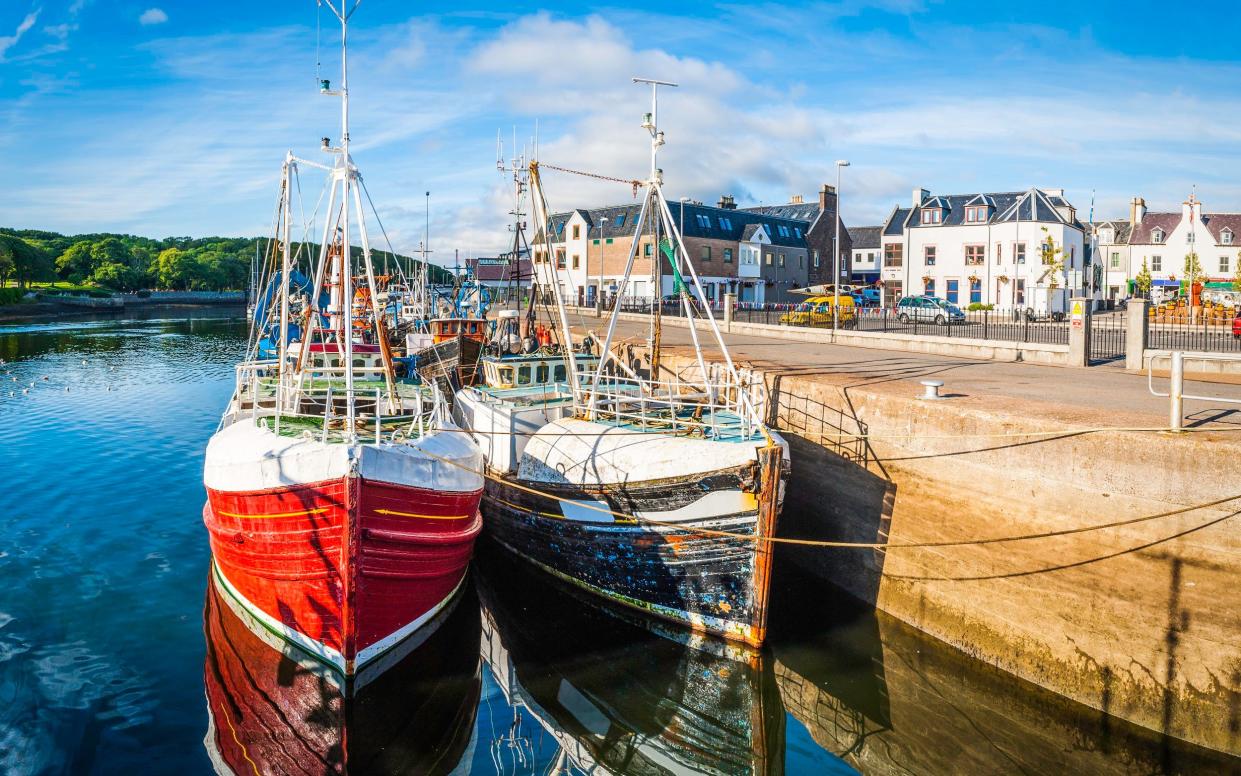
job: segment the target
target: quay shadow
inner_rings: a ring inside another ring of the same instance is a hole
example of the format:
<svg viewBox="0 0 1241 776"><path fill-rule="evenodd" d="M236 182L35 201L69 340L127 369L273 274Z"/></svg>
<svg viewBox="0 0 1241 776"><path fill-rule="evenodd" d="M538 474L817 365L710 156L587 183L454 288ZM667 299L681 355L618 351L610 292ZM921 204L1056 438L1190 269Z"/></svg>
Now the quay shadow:
<svg viewBox="0 0 1241 776"><path fill-rule="evenodd" d="M785 710L807 728L813 741L866 774L979 773L1204 774L1237 772L1238 761L1223 753L1194 746L1078 704L971 657L883 613L860 606L844 594L808 596L802 590L814 581L797 577L797 569L787 570L774 605L781 614L782 629L772 634L773 671Z"/></svg>
<svg viewBox="0 0 1241 776"><path fill-rule="evenodd" d="M887 539L898 487L887 474L864 435L868 427L848 408L831 406L814 399L782 390L781 376L775 376L768 422L778 429L790 446L791 470L782 513L777 526L777 537L812 541L884 544ZM877 603L885 556L883 548L826 547L777 543L774 561L776 579L790 563L817 579L810 586L848 580L848 594L871 607Z"/></svg>

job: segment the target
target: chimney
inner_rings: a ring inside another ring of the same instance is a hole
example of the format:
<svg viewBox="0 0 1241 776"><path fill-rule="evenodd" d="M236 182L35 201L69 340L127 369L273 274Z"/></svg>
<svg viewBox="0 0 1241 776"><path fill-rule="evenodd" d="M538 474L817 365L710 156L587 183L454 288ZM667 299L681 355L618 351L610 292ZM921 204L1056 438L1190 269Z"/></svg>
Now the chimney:
<svg viewBox="0 0 1241 776"><path fill-rule="evenodd" d="M929 196L930 194L929 190L922 188L915 188L912 192L912 206L915 208L919 207Z"/></svg>
<svg viewBox="0 0 1241 776"><path fill-rule="evenodd" d="M737 208L734 196L730 194L731 195L723 195L722 194L716 206L721 209L734 210Z"/></svg>
<svg viewBox="0 0 1241 776"><path fill-rule="evenodd" d="M1135 197L1131 199L1130 223L1135 226L1141 224L1146 211L1146 207L1144 199L1140 197Z"/></svg>
<svg viewBox="0 0 1241 776"><path fill-rule="evenodd" d="M836 208L837 196L835 187L825 183L821 188L819 195L819 206L820 212L824 212L828 211L835 212Z"/></svg>
<svg viewBox="0 0 1241 776"><path fill-rule="evenodd" d="M803 196L799 194L791 195L790 204L797 205L804 204Z"/></svg>

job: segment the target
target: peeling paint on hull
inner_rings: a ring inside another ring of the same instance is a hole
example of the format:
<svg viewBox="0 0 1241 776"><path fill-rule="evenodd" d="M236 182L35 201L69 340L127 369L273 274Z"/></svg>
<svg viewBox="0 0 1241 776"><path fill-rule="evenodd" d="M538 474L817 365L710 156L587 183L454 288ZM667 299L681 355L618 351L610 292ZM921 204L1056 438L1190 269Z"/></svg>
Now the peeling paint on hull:
<svg viewBox="0 0 1241 776"><path fill-rule="evenodd" d="M513 554L578 587L615 602L683 624L694 629L760 647L765 638L770 555L768 545L748 537L773 533L780 477L766 478L754 509L728 514L704 514L678 519L675 527L658 526L601 515L599 521L566 518L561 503L591 499L623 515L665 513L671 507L683 511L687 491L695 491L704 504L713 492L726 492L744 482L745 471L719 473L694 482L651 482L591 493L567 486L562 494L544 484L545 496L522 490L518 481L502 478L487 481L484 493L485 528L489 536ZM725 531L738 536L719 536L701 531Z"/></svg>

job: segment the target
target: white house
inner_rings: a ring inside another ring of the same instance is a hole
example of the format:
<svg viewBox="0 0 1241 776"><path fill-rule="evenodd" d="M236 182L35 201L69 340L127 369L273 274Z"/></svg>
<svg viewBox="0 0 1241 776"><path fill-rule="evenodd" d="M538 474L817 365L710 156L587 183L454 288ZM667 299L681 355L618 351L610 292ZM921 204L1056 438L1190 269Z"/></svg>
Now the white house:
<svg viewBox="0 0 1241 776"><path fill-rule="evenodd" d="M1027 191L933 196L925 189L914 189L910 208L895 208L884 225L881 240L883 254L881 276L886 304L905 294L930 294L964 306L973 303L993 304L1002 308L1031 306L1035 289L1060 288L1079 293L1085 286L1085 227L1077 220L1075 208L1064 198L1062 190L1032 188Z"/></svg>
<svg viewBox="0 0 1241 776"><path fill-rule="evenodd" d="M848 232L851 242L852 259L851 263L851 280L856 283L872 283L879 279L880 269L881 246L883 226L848 227Z"/></svg>
<svg viewBox="0 0 1241 776"><path fill-rule="evenodd" d="M1197 255L1201 272L1206 282L1228 286L1235 275L1241 247L1241 213L1203 213L1201 202L1192 195L1182 204L1180 212L1149 212L1143 199L1136 199L1129 238L1129 279L1135 278L1145 265L1152 277L1152 291L1159 297L1158 288L1177 288L1186 277L1187 257L1191 254Z"/></svg>

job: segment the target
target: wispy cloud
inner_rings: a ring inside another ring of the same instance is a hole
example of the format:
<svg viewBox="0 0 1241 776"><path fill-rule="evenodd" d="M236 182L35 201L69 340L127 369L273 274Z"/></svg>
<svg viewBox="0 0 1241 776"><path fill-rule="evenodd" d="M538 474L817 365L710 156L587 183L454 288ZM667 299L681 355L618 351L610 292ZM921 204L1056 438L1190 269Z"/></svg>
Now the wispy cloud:
<svg viewBox="0 0 1241 776"><path fill-rule="evenodd" d="M26 15L18 25L14 33L8 36L0 36L0 62L5 61L8 50L14 47L21 39L36 23L41 10L37 9Z"/></svg>
<svg viewBox="0 0 1241 776"><path fill-rule="evenodd" d="M138 20L141 25L146 26L150 26L162 24L167 22L169 18L166 12L159 8L154 7L146 10L139 16Z"/></svg>

